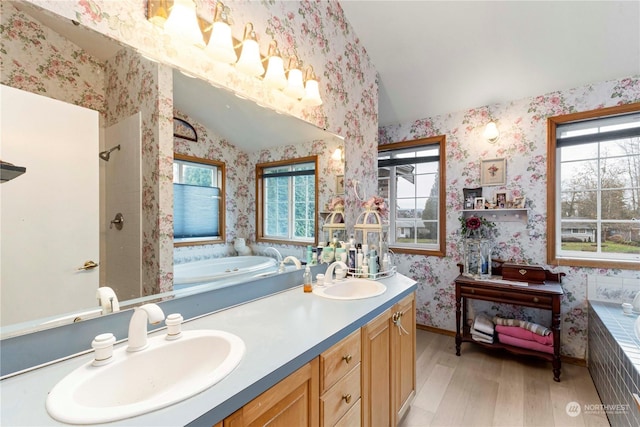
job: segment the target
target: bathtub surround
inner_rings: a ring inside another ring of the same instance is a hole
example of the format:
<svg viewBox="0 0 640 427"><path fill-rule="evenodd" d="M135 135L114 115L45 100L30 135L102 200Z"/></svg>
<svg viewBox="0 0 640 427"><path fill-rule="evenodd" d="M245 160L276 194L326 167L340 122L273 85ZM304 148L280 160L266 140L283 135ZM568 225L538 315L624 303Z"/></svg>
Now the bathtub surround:
<svg viewBox="0 0 640 427"><path fill-rule="evenodd" d="M588 367L610 423L612 427L640 425L640 412L631 393L640 393L640 341L634 332L634 323L638 315L627 316L623 314L620 305L616 303L589 301L589 336Z"/></svg>

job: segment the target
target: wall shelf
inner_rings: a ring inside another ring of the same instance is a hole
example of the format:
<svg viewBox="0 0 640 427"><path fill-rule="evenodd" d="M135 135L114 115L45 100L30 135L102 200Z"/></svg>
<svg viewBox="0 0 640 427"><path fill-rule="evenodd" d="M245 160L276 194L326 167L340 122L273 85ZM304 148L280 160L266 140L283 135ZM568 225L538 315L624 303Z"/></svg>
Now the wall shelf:
<svg viewBox="0 0 640 427"><path fill-rule="evenodd" d="M511 222L527 222L528 216L528 209L524 208L518 208L516 209L488 209L480 210L466 209L461 211L463 216L466 218L473 216L481 216L490 221Z"/></svg>

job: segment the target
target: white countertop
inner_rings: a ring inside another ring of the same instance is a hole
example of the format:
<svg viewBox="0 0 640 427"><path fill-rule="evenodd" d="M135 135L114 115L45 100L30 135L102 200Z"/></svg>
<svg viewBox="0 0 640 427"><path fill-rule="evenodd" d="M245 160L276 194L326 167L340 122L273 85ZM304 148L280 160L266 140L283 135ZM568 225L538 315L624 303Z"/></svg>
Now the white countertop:
<svg viewBox="0 0 640 427"><path fill-rule="evenodd" d="M302 286L183 323L183 329L219 329L235 334L244 340L247 352L236 369L221 381L203 392L184 401L144 415L110 423L105 425L148 426L213 425L314 358L417 288L414 281L400 274L379 281L387 286L387 291L378 297L347 301L329 299L303 292ZM76 357L0 381L1 425L11 426L36 425L64 425L49 417L45 407L46 396L55 384L78 367L93 360L93 353ZM165 334L164 329L150 335Z"/></svg>

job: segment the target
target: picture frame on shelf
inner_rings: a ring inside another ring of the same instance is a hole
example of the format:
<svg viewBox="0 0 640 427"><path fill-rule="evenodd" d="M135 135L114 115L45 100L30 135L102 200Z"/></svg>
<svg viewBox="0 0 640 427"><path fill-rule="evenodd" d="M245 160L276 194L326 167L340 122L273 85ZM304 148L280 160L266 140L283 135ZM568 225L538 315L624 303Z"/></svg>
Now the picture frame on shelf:
<svg viewBox="0 0 640 427"><path fill-rule="evenodd" d="M495 201L496 205L496 208L502 209L507 208L507 193L496 193L496 197Z"/></svg>
<svg viewBox="0 0 640 427"><path fill-rule="evenodd" d="M345 190L344 175L336 175L336 194L339 195L343 195L345 192Z"/></svg>
<svg viewBox="0 0 640 427"><path fill-rule="evenodd" d="M520 197L514 197L513 200L513 208L518 209L524 209L526 204L526 197L522 196L518 196Z"/></svg>
<svg viewBox="0 0 640 427"><path fill-rule="evenodd" d="M463 209L474 209L474 205L476 197L482 197L482 188L463 188Z"/></svg>
<svg viewBox="0 0 640 427"><path fill-rule="evenodd" d="M474 210L484 210L485 208L485 198L483 197L476 197L474 200Z"/></svg>
<svg viewBox="0 0 640 427"><path fill-rule="evenodd" d="M496 159L482 160L481 163L480 168L481 186L489 186L506 185L506 158L498 158Z"/></svg>

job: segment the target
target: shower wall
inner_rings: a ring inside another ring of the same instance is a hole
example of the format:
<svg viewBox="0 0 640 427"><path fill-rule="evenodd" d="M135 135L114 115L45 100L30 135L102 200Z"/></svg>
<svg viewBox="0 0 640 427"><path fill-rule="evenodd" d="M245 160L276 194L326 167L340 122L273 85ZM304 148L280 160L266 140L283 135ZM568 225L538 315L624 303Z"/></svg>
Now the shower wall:
<svg viewBox="0 0 640 427"><path fill-rule="evenodd" d="M112 151L109 161L100 160L101 168L104 173L105 211L103 228L106 256L103 261L102 270L105 274L103 284L114 289L119 300L129 300L142 296L141 261L141 178L140 174L141 138L141 114L137 113L109 127L105 130L105 141L107 149L120 144L120 150ZM123 226L120 230L111 222L119 212L124 216Z"/></svg>

